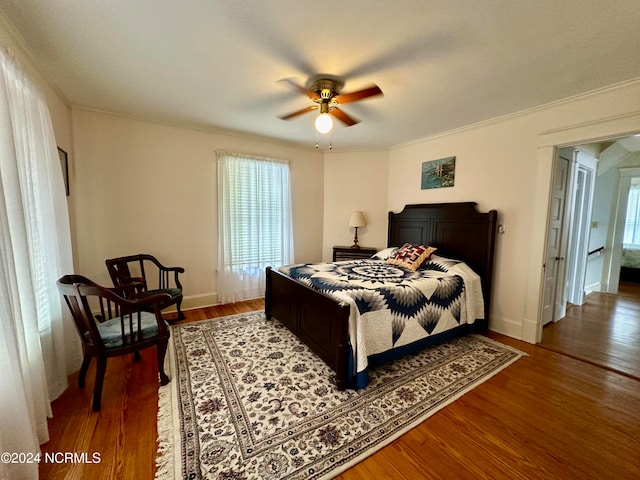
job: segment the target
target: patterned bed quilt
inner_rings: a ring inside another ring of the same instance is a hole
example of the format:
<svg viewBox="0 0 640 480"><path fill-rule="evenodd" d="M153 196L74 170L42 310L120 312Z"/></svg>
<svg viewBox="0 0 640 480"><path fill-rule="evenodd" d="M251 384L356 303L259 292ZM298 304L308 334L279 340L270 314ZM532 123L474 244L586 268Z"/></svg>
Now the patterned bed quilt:
<svg viewBox="0 0 640 480"><path fill-rule="evenodd" d="M369 356L384 356L396 350L411 351L411 345L420 344L422 340L466 324L471 324L484 318L484 306L480 277L463 262L434 255L416 271L374 259L356 260L331 263L301 264L280 267L280 271L319 291L350 304L349 332L353 354L354 388L366 387Z"/></svg>

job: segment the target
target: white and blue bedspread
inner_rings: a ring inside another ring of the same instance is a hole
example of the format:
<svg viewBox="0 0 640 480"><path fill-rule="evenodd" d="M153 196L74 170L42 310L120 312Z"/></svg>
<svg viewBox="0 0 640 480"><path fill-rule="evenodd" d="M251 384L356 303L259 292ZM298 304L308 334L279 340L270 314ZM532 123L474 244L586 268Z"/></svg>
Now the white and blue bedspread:
<svg viewBox="0 0 640 480"><path fill-rule="evenodd" d="M389 264L382 260L367 259L332 263L300 264L281 267L280 271L317 290L350 304L350 337L354 366L354 377L366 377L370 357L396 350L404 350L424 339L484 318L484 305L480 277L462 262L433 255L429 261L416 271ZM357 388L364 386L361 379Z"/></svg>

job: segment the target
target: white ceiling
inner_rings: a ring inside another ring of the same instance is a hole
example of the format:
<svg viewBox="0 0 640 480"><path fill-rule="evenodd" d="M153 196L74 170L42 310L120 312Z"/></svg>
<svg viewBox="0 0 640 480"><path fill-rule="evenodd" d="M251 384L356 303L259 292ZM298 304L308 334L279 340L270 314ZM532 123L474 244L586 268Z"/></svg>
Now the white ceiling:
<svg viewBox="0 0 640 480"><path fill-rule="evenodd" d="M385 94L342 107L362 123L348 128L337 124L332 136L334 149L373 149L393 146L640 77L640 2L636 0L370 0L253 0L1 0L0 11L21 36L35 63L72 105L165 122L216 130L240 131L312 147L316 141L312 112L286 122L276 117L311 104L309 100L278 80L291 77L303 85L311 74L326 73L345 78L344 93L376 83Z"/></svg>

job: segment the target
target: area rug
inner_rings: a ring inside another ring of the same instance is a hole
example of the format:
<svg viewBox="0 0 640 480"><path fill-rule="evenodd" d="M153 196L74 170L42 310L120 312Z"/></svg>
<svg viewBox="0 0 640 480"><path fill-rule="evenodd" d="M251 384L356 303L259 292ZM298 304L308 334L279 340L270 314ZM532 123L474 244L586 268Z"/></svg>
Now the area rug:
<svg viewBox="0 0 640 480"><path fill-rule="evenodd" d="M514 349L478 335L465 336L401 359L372 371L368 387L358 391L337 391L332 370L276 319L266 320L262 311L172 326L168 360L171 371L171 382L159 390L157 479L227 479L231 480L270 479L328 479L336 476L384 446L512 363L524 354Z"/></svg>

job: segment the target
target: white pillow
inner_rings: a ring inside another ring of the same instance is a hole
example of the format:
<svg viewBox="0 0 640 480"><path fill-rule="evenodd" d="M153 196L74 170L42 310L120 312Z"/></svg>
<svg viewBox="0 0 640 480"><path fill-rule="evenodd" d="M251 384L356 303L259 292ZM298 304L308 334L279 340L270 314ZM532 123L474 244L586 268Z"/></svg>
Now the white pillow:
<svg viewBox="0 0 640 480"><path fill-rule="evenodd" d="M389 247L378 252L371 257L371 258L381 260L386 260L394 254L400 248L398 247Z"/></svg>

